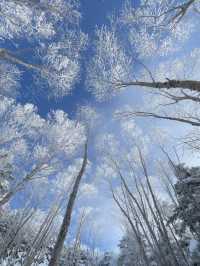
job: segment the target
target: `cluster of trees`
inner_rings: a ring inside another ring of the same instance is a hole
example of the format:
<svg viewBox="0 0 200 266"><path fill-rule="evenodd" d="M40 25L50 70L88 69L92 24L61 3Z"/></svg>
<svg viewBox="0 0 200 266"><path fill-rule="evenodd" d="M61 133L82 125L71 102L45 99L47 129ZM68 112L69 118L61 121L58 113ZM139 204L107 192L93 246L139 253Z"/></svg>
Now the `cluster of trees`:
<svg viewBox="0 0 200 266"><path fill-rule="evenodd" d="M52 111L44 119L38 114L37 107L28 103L21 105L15 98L21 96L42 94L48 97L63 97L69 93L78 79L80 71L80 64L81 52L84 48L87 41L87 36L81 32L79 25L80 18L79 5L77 0L63 1L37 1L27 0L17 1L0 1L0 40L1 44L0 53L0 66L1 70L0 85L0 102L1 138L0 142L1 178L1 196L0 200L1 214L1 265L48 265L58 265L60 260L65 238L68 231L72 212L80 183L87 164L87 131L84 121L72 120L61 110ZM16 201L27 202L19 209L13 209L10 203L14 197ZM63 219L60 215L64 202L66 206ZM49 210L47 212L41 211L45 209Z"/></svg>
<svg viewBox="0 0 200 266"><path fill-rule="evenodd" d="M119 260L119 265L198 265L199 261L199 221L198 200L200 191L198 186L199 178L199 167L189 169L181 166L181 170L186 176L180 180L180 176L176 176L179 180L175 185L170 178L174 174L170 172L162 171L163 186L167 194L164 200L159 193L160 188L156 190L155 182L148 172L143 158L141 156L141 162L144 178L133 171L133 180L131 184L136 186L132 189L126 180L127 179L121 171L118 173L121 179L121 189L116 192L113 191L113 198L126 219L125 226L126 233L120 244L121 254ZM180 165L174 167L174 172L179 173Z"/></svg>
<svg viewBox="0 0 200 266"><path fill-rule="evenodd" d="M156 1L140 1L139 5L134 5L131 1L127 1L118 18L112 16L110 24L97 30L97 37L95 55L90 63L87 83L90 90L98 100L103 100L127 89L141 91L145 102L138 102L133 100L133 104L129 106L116 111L116 116L126 121L140 117L150 118L153 123L153 118L173 121L174 125L181 124L187 133L177 141L173 132L169 132L175 140L173 145L188 149L198 154L199 148L199 93L200 89L199 76L199 47L193 43L192 37L196 34L199 21L199 1ZM109 147L106 151L104 157L104 163L114 171L113 176L118 177L119 183L109 181L113 198L125 219L125 234L120 244L121 253L118 261L119 265L199 265L199 192L199 167L187 167L178 160L170 157L161 144L161 151L166 157L161 162L152 155L146 156L144 147L137 132L132 132L137 129L127 124L127 131L131 130L135 140L131 142L126 135L125 152L120 145L115 152ZM153 139L158 145L159 140L153 135ZM164 161L168 162L170 169L165 165ZM158 152L157 157L162 156ZM116 144L112 141L112 146ZM158 183L160 187L156 189Z"/></svg>
<svg viewBox="0 0 200 266"><path fill-rule="evenodd" d="M150 137L145 135L132 121L138 117L148 117L152 119L169 120L182 125L187 134L179 140L179 145L198 154L200 145L199 131L200 121L199 117L200 87L199 75L200 59L200 51L194 37L198 32L200 5L199 0L142 0L135 6L131 1L127 1L119 15L111 17L108 24L96 30L96 37L94 42L88 42L89 36L83 33L80 26L81 12L79 0L2 0L0 6L0 184L0 265L44 265L55 266L62 265L137 266L167 266L200 265L200 214L199 210L200 196L200 167L187 167L179 162L177 164L162 147L163 161L153 159L153 151ZM100 255L95 248L85 247L81 240L81 231L87 219L85 212L79 217L76 235L71 243L67 243L72 216L77 197L82 197L80 191L86 181L83 177L87 175L88 153L91 141L96 142L93 132L98 116L91 107L85 106L80 108L75 119L71 119L63 110L53 110L45 117L41 117L35 105L28 103L23 104L17 99L30 99L38 96L59 98L69 94L77 82L81 77L81 67L84 60L84 50L91 48L91 43L94 49L86 70L85 85L96 98L101 101L123 92L126 88L142 94L144 101L116 111L115 117L122 119L121 127L123 132L118 140L115 135L99 132L99 142L91 153L100 155L96 169L103 169L102 177L107 175L108 184L112 197L122 216L125 233L119 245L120 255L116 261L110 253ZM153 135L154 144L159 144ZM165 165L166 160L170 167Z"/></svg>

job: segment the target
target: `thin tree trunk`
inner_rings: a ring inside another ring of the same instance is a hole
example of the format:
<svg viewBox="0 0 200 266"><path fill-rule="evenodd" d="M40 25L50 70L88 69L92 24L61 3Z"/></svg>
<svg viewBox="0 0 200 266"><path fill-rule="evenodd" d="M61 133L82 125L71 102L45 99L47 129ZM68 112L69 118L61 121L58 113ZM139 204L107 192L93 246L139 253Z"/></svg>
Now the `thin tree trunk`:
<svg viewBox="0 0 200 266"><path fill-rule="evenodd" d="M145 211L145 214L142 208L136 198L130 190L119 168L115 161L112 160L114 163L117 171L124 186L127 192L130 196L133 201L136 205L138 209L142 216L142 217L146 224L154 242L156 244L157 248L159 251L161 255L161 258L165 261L164 265L167 265L167 263L165 259L165 257L160 246L155 234L152 228L152 227L149 222L148 218Z"/></svg>
<svg viewBox="0 0 200 266"><path fill-rule="evenodd" d="M87 141L85 145L84 156L81 168L77 176L71 193L69 197L69 199L64 217L57 239L52 255L49 265L50 266L58 266L59 264L59 260L64 243L66 236L67 235L71 220L71 217L73 209L77 195L79 187L81 180L86 168L87 162Z"/></svg>
<svg viewBox="0 0 200 266"><path fill-rule="evenodd" d="M163 233L161 229L161 234L164 238L169 249L171 254L171 256L174 262L174 265L178 266L180 265L173 248L170 241L166 227L164 223L163 217L160 211L160 209L158 205L158 203L149 180L149 176L148 175L147 170L144 159L140 150L139 151L140 161L142 166L147 183L147 185L149 189L154 205L155 208L157 212L158 216L160 220L160 223L158 219L158 223L157 224L159 229L160 225L162 229L163 227ZM152 214L154 215L154 211Z"/></svg>
<svg viewBox="0 0 200 266"><path fill-rule="evenodd" d="M137 230L136 229L136 228L127 212L124 210L114 193L114 192L111 187L111 190L113 198L117 205L120 209L121 211L128 220L129 223L136 237L138 244L140 248L141 254L146 265L147 266L151 265L150 264L148 258L144 249L144 248L140 235L139 235Z"/></svg>

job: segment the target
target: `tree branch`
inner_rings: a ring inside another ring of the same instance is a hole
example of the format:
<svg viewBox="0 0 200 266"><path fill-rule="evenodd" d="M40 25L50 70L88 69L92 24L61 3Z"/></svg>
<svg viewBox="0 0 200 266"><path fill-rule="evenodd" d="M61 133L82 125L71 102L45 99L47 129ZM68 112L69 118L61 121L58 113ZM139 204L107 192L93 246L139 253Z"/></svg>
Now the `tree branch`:
<svg viewBox="0 0 200 266"><path fill-rule="evenodd" d="M137 112L125 112L117 113L117 116L128 117L130 117L129 118L134 116L141 117L151 117L161 119L175 121L183 123L192 125L193 126L200 126L200 121L199 123L197 117L196 120L198 121L193 121L185 118L181 118L161 115L149 112L137 111L139 112L135 111ZM191 119L195 119L195 117L191 117Z"/></svg>
<svg viewBox="0 0 200 266"><path fill-rule="evenodd" d="M173 80L167 79L167 81L163 82L155 82L137 81L123 82L114 83L113 81L113 85L117 88L120 88L132 86L139 86L148 88L161 89L166 89L171 90L169 89L179 88L186 89L197 92L200 92L200 81L192 80Z"/></svg>

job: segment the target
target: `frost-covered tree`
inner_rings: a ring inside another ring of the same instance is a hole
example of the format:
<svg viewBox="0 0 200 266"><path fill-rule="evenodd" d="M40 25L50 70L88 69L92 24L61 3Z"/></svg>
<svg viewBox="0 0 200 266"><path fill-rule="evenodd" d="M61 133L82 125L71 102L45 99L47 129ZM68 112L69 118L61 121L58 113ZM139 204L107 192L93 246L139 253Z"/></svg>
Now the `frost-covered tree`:
<svg viewBox="0 0 200 266"><path fill-rule="evenodd" d="M60 211L64 198L68 200L68 205L66 214L67 222L63 221L64 226L69 227L71 215L79 187L79 184L87 162L87 158L85 157L80 173L77 175L81 161L78 158L79 151L85 141L85 128L80 122L71 120L68 117L63 111L59 110L52 112L44 119L37 113L37 109L31 104L20 105L13 100L2 96L0 104L1 108L0 117L2 122L0 143L1 159L1 192L0 205L3 206L9 203L18 194L16 192L27 193L33 198L30 198L30 205L27 210L30 213L21 218L20 215L17 215L20 221L16 224L16 228L12 226L6 233L1 241L4 245L1 251L9 265L14 261L15 256L11 254L7 257L5 257L11 246L20 254L20 262L24 265L29 265L34 262L37 258L41 261L45 260L45 254L40 254L43 248L48 250L49 261L53 253L53 249L56 244L56 236L59 231L54 232L54 242L51 243L51 251L46 242L49 238L49 231L52 226L53 222ZM31 205L42 204L43 197L46 197L45 206L51 205L49 212L31 238L22 243L25 250L21 250L21 242L16 242L27 228L28 220L32 219ZM6 218L4 213L2 219L12 220L12 215ZM66 234L62 235L62 248ZM61 254L56 258L59 262ZM71 193L70 192L71 187L74 187ZM56 200L56 206L52 201ZM51 196L51 203L48 201ZM49 191L47 194L47 187Z"/></svg>
<svg viewBox="0 0 200 266"><path fill-rule="evenodd" d="M154 183L152 181L153 177L149 176L145 161L144 160L140 151L139 152L140 163L142 167L142 172L135 166L133 162L130 162L129 170L132 174L132 178L130 179L127 173L129 171L124 171L119 162L113 160L113 170L115 171L121 182L117 187L114 181L111 187L113 198L122 214L126 220L129 229L133 236L134 237L129 239L132 244L125 243L127 255L125 262L131 261L131 253L135 258L135 265L189 265L191 255L188 249L190 237L188 241L178 234L175 226L168 223L169 218L172 213L172 209L175 203L172 202L168 196L165 203L159 196L160 187L157 191L156 187L158 182ZM136 246L135 253L131 248L134 242ZM129 247L133 251L129 253ZM130 232L127 237L131 236ZM161 193L162 198L164 194Z"/></svg>
<svg viewBox="0 0 200 266"><path fill-rule="evenodd" d="M84 127L75 121L70 120L64 112L59 110L51 113L46 120L38 115L35 107L31 104L22 105L20 104L16 104L14 100L3 97L2 96L0 104L1 135L0 139L1 161L2 161L1 168L5 164L4 168L2 168L1 182L4 187L9 187L1 195L0 204L2 205L8 202L18 191L23 189L29 182L40 180L49 176L66 167L65 160L68 160L73 157L75 153L83 143L85 139Z"/></svg>
<svg viewBox="0 0 200 266"><path fill-rule="evenodd" d="M9 191L10 187L10 183L11 183L13 179L12 170L12 166L7 159L8 155L6 154L2 154L1 157L1 167L0 174L1 178L0 185L0 193L1 197L6 193Z"/></svg>
<svg viewBox="0 0 200 266"><path fill-rule="evenodd" d="M94 257L90 249L89 248L87 249L84 247L80 246L75 256L74 257L73 251L74 253L74 248L68 245L68 246L64 251L62 255L61 261L61 265L64 266L72 266L74 265L81 266L85 265L90 266L94 266L98 265L98 260L101 258L94 258Z"/></svg>
<svg viewBox="0 0 200 266"><path fill-rule="evenodd" d="M49 91L49 96L58 97L66 95L72 90L74 84L78 78L80 70L80 54L82 49L86 43L86 37L79 28L80 13L79 10L79 2L75 0L58 0L54 1L48 0L42 1L22 0L24 1L12 0L7 1L1 1L0 6L1 13L0 24L0 67L1 71L0 86L0 93L4 95L8 95L13 97L17 94L18 90L22 83L24 74L29 75L30 73L30 78L34 81L36 86L40 87L40 91ZM23 91L28 89L23 86Z"/></svg>
<svg viewBox="0 0 200 266"><path fill-rule="evenodd" d="M110 252L105 252L102 258L99 263L99 266L111 266L115 265L116 261L115 263L115 258L113 254Z"/></svg>
<svg viewBox="0 0 200 266"><path fill-rule="evenodd" d="M171 221L175 221L177 220L181 221L179 227L180 233L184 233L188 227L192 233L195 235L197 239L199 239L200 233L199 223L200 221L200 216L199 218L200 213L198 205L199 205L199 198L200 194L199 185L199 167L192 167L190 168L183 165L176 165L175 168L175 174L178 180L175 185L175 189L177 196L178 202L178 206L175 208L173 216L171 217Z"/></svg>
<svg viewBox="0 0 200 266"><path fill-rule="evenodd" d="M34 238L38 235L41 227L45 220L46 214L44 211L39 210L35 210L32 208L27 208L16 210L11 210L7 208L1 217L0 222L0 235L1 239L0 243L1 265L25 265L25 260L27 256L31 249L34 242ZM43 244L38 247L37 254L33 260L35 264L39 265L43 265L48 262L50 254L50 249L55 237L58 227L55 223L51 228Z"/></svg>
<svg viewBox="0 0 200 266"><path fill-rule="evenodd" d="M120 247L120 254L118 258L118 265L121 266L130 266L134 264L135 265L140 265L141 261L141 255L139 249L139 247L137 241L134 236L132 232L130 231L131 232L127 232L124 237L120 240L119 249Z"/></svg>
<svg viewBox="0 0 200 266"><path fill-rule="evenodd" d="M103 100L114 95L128 87L147 94L143 105L135 103L133 98L133 104L129 111L125 112L125 116L132 117L137 116L171 120L196 126L199 126L197 110L198 106L200 86L198 71L199 65L199 54L197 45L189 49L188 44L189 40L193 39L198 30L197 24L199 20L198 10L199 6L199 1L159 1L140 1L139 5L134 5L131 1L127 1L120 15L111 19L110 25L97 30L95 48L95 55L91 60L88 69L88 75L87 84L90 91L95 95L98 100ZM169 106L174 103L174 109Z"/></svg>
<svg viewBox="0 0 200 266"><path fill-rule="evenodd" d="M159 60L159 55L165 57L167 53L175 53L174 49L180 50L183 41L189 38L194 30L194 25L195 21L193 16L187 14L176 27L171 28L168 24L166 26L164 23L166 16L174 10L176 12L179 8L182 9L184 5L181 1L141 1L140 5L134 6L131 2L127 2L119 18L112 20L109 27L104 27L97 31L96 37L97 39L95 48L96 52L95 56L91 61L89 68L89 85L93 93L100 97L111 94L121 87L135 86L148 87L158 89L182 88L184 89L199 90L199 85L198 81L179 80L170 79L164 82L156 82L150 70L145 63L145 59L152 60ZM150 79L149 81L143 80L139 75L136 79L138 64L146 71ZM192 5L198 5L197 1L188 1L188 11L192 9ZM131 78L135 79L132 82ZM127 40L129 46L127 47Z"/></svg>

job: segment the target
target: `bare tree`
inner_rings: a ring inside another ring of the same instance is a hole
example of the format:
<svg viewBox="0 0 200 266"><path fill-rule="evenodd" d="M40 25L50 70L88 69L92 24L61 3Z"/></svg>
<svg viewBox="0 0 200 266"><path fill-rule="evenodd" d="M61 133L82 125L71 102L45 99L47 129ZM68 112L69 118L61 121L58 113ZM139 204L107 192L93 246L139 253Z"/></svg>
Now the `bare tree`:
<svg viewBox="0 0 200 266"><path fill-rule="evenodd" d="M126 218L135 235L139 245L141 248L141 255L144 259L145 265L148 265L150 257L145 259L145 247L140 240L142 235L143 236L150 249L156 263L156 265L185 265L189 266L189 262L185 250L181 247L176 235L175 228L168 226L168 219L162 209L162 206L159 202L151 184L144 160L140 151L139 150L141 164L144 175L144 179L140 180L137 174L134 180L135 190L131 191L132 182L130 184L126 181L122 171L120 169L119 165L116 161L112 160L115 169L121 181L121 187L120 191L116 191L111 187L112 194L114 199L122 213ZM130 171L135 170L131 166Z"/></svg>

